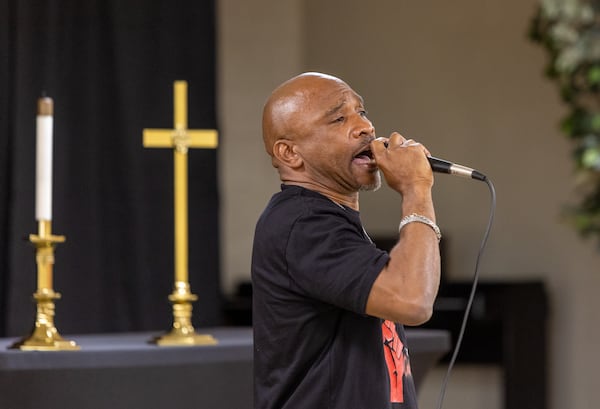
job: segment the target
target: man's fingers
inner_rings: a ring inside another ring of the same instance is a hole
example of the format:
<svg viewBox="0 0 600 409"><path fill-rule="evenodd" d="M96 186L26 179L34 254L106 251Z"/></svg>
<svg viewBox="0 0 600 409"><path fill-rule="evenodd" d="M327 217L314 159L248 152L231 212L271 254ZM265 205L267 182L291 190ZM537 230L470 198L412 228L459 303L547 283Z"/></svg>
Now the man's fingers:
<svg viewBox="0 0 600 409"><path fill-rule="evenodd" d="M417 146L421 147L423 151L426 156L431 156L431 155L428 149L420 143L412 139L407 139L397 132L393 132L389 138L380 137L376 139L372 142L371 150L373 151L375 155L381 155L385 149L397 147L413 147Z"/></svg>
<svg viewBox="0 0 600 409"><path fill-rule="evenodd" d="M387 146L389 142L388 138L379 137L371 142L371 150L375 156L376 157L381 157L381 155L383 155L387 148Z"/></svg>

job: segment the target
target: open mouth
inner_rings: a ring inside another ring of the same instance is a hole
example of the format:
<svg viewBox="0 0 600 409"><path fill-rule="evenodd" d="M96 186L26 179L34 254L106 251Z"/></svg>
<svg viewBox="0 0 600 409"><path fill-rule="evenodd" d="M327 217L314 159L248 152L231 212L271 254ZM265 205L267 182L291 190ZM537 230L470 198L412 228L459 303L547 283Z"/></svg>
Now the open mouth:
<svg viewBox="0 0 600 409"><path fill-rule="evenodd" d="M371 164L373 160L373 156L372 151L368 148L367 148L360 152L354 157L354 161L359 163L360 164Z"/></svg>

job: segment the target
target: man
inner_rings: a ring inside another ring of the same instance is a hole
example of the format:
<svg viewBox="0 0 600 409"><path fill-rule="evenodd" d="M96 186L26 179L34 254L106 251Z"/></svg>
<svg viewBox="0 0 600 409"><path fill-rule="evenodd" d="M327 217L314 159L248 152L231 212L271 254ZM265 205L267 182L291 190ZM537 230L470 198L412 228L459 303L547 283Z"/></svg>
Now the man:
<svg viewBox="0 0 600 409"><path fill-rule="evenodd" d="M394 133L388 138L376 138L374 127L368 119L362 98L339 78L319 73L304 73L285 82L275 89L265 105L263 115L263 136L266 150L282 180L282 190L273 196L257 223L252 260L255 387L255 409L352 409L417 408L403 325L418 325L429 319L440 281L439 236L432 199L433 174L427 159L428 151L420 144ZM381 183L380 170L388 185L403 197L397 214L389 214L390 224L401 222L399 241L389 254L375 247L362 227L359 215L359 191L377 189Z"/></svg>

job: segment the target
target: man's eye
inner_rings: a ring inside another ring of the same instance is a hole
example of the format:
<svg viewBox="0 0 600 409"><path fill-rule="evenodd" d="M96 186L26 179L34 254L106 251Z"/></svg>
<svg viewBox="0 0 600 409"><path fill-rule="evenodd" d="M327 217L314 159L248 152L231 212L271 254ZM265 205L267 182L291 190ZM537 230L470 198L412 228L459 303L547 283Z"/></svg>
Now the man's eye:
<svg viewBox="0 0 600 409"><path fill-rule="evenodd" d="M344 116L339 116L341 117L337 117L334 121L335 122L344 122L345 118Z"/></svg>
<svg viewBox="0 0 600 409"><path fill-rule="evenodd" d="M359 113L359 115L363 116L361 117L366 117L368 112L365 110L360 110Z"/></svg>

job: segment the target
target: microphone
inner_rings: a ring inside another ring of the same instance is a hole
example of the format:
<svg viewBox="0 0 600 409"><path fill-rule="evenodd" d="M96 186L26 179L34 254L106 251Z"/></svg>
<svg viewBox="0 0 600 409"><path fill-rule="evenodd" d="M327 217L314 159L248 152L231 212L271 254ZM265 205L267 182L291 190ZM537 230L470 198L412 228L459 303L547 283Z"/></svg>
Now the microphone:
<svg viewBox="0 0 600 409"><path fill-rule="evenodd" d="M427 158L430 163L431 167L434 172L445 173L463 177L470 178L482 181L486 181L488 177L476 170L462 165L452 163L448 161L434 157L428 156Z"/></svg>

